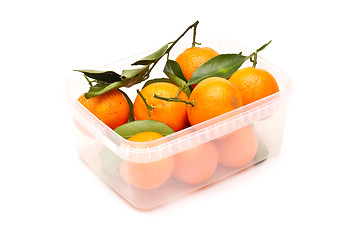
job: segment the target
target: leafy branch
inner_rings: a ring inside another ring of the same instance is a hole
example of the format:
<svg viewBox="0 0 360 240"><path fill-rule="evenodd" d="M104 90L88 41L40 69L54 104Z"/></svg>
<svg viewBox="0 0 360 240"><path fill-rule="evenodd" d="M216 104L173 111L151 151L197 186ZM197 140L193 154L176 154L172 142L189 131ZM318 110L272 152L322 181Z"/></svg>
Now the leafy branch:
<svg viewBox="0 0 360 240"><path fill-rule="evenodd" d="M241 51L239 54L221 54L214 57L202 65L194 72L192 76L184 87L189 86L193 84L197 84L203 80L210 77L217 77L228 78L236 71L241 67L243 63L250 59L253 63L253 66L255 66L257 62L257 54L268 46L272 42L270 41L265 44L252 53L248 56L243 55Z"/></svg>
<svg viewBox="0 0 360 240"><path fill-rule="evenodd" d="M73 70L83 73L90 86L89 91L85 95L86 98L96 97L109 91L117 89L121 87L130 87L134 85L142 82L146 80L150 77L151 72L155 66L164 55L169 55L170 51L175 45L190 29L194 28L193 45L197 44L195 43L196 28L199 22L199 21L197 21L191 25L174 41L166 44L159 49L153 53L131 64L132 66L137 65L142 65L142 67L133 69L123 70L121 74L111 71L85 70ZM87 78L95 79L91 81ZM92 85L94 81L96 84Z"/></svg>
<svg viewBox="0 0 360 240"><path fill-rule="evenodd" d="M184 102L178 98L180 92L190 88L191 85L200 83L203 80L210 77L217 77L228 78L236 71L241 67L243 63L250 59L251 62L253 62L253 67L255 67L257 63L257 53L265 49L271 42L270 40L269 42L265 44L252 53L248 56L243 55L241 51L239 54L221 54L214 57L209 60L202 65L195 71L190 79L184 84L176 84L179 88L178 95L174 98L166 98L155 96L154 97L167 101L178 102ZM176 69L172 71L172 74L179 79L183 76L181 71L176 68L176 62L174 63L168 60L167 64L170 65L166 68L170 69ZM192 105L193 107L195 103L185 102L187 105ZM169 76L171 74L166 74Z"/></svg>

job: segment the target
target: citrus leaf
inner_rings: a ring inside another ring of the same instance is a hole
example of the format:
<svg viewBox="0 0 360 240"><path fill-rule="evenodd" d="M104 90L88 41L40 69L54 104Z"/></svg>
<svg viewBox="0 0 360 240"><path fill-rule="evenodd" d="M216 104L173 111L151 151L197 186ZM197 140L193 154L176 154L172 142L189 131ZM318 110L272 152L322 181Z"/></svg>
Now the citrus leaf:
<svg viewBox="0 0 360 240"><path fill-rule="evenodd" d="M187 85L196 84L207 78L212 77L220 77L227 78L231 76L234 72L238 70L243 63L249 58L241 54L221 54L212 58L206 62L197 69L189 80Z"/></svg>
<svg viewBox="0 0 360 240"><path fill-rule="evenodd" d="M123 91L119 89L119 91L123 94L126 99L128 103L130 112L129 113L129 117L128 121L130 122L135 121L133 110L134 107L132 102L128 95Z"/></svg>
<svg viewBox="0 0 360 240"><path fill-rule="evenodd" d="M123 161L123 159L118 156L108 148L105 147L101 149L99 153L99 156L102 161L102 166L101 168L104 173L111 177L115 178L119 176L118 167L121 161Z"/></svg>
<svg viewBox="0 0 360 240"><path fill-rule="evenodd" d="M156 132L164 136L174 133L174 130L172 129L167 125L161 122L153 120L137 120L139 121L135 121L124 124L114 129L114 131L124 138L127 139L138 133L145 132Z"/></svg>
<svg viewBox="0 0 360 240"><path fill-rule="evenodd" d="M186 82L187 82L187 80L184 75L179 64L175 61L168 59L165 65L164 70L163 70L165 74L167 73L171 73L178 77Z"/></svg>
<svg viewBox="0 0 360 240"><path fill-rule="evenodd" d="M158 60L162 57L163 57L166 52L168 48L168 44L165 45L153 53L145 57L144 58L133 63L132 65L148 65Z"/></svg>
<svg viewBox="0 0 360 240"><path fill-rule="evenodd" d="M168 73L165 74L169 77L170 81L171 79L171 83L172 83L179 87L179 89L180 89L189 97L191 93L191 91L189 87L190 86L187 86L185 81L179 78L173 74L168 72Z"/></svg>
<svg viewBox="0 0 360 240"><path fill-rule="evenodd" d="M149 67L148 65L146 66L134 69L124 70L122 72L122 76L126 77L125 78L125 79L129 79L134 77L138 75L144 75L148 69Z"/></svg>
<svg viewBox="0 0 360 240"><path fill-rule="evenodd" d="M144 76L148 70L149 66L145 66L140 68L127 70L123 70L121 77L119 81L111 82L104 82L99 80L97 84L95 85L90 87L89 91L85 94L86 99L90 98L95 97L110 91L117 89L121 87L130 87L145 80Z"/></svg>
<svg viewBox="0 0 360 240"><path fill-rule="evenodd" d="M256 54L257 53L265 49L272 41L271 39L270 41L262 46L256 50Z"/></svg>
<svg viewBox="0 0 360 240"><path fill-rule="evenodd" d="M76 71L81 72L87 76L87 77L100 81L104 83L112 83L117 81L121 81L123 79L121 75L113 71L107 71L89 70L73 70Z"/></svg>
<svg viewBox="0 0 360 240"><path fill-rule="evenodd" d="M181 88L184 93L189 97L191 93L190 87L186 85L187 81L183 73L179 64L175 61L171 60L167 60L163 72L168 76L172 83Z"/></svg>
<svg viewBox="0 0 360 240"><path fill-rule="evenodd" d="M256 154L254 158L254 161L257 163L259 163L265 160L269 157L269 152L265 144L259 139L258 144L258 149Z"/></svg>
<svg viewBox="0 0 360 240"><path fill-rule="evenodd" d="M164 82L173 83L170 79L166 78L155 78L157 79L153 79L146 81L142 88L142 89L149 85L153 83L160 82Z"/></svg>
<svg viewBox="0 0 360 240"><path fill-rule="evenodd" d="M124 85L125 82L120 81L109 84L105 84L99 83L91 87L87 93L85 93L85 98L87 99L98 96L105 93L119 88Z"/></svg>
<svg viewBox="0 0 360 240"><path fill-rule="evenodd" d="M149 69L149 67L148 65L140 68L127 70L123 70L122 75L125 76L125 80L122 80L126 82L123 86L128 88L134 85L142 82L147 79L146 78L145 74L146 75Z"/></svg>

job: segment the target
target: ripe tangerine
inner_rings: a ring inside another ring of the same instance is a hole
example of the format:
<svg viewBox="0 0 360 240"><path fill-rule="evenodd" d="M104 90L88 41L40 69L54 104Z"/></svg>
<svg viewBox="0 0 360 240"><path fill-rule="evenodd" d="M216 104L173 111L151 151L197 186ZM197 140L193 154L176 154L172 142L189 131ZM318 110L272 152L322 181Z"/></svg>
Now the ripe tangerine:
<svg viewBox="0 0 360 240"><path fill-rule="evenodd" d="M188 118L191 125L195 125L235 109L242 106L243 104L241 95L237 88L230 82L224 78L216 77L210 77L200 82L193 90L189 98L189 102L194 102L194 106L188 107L187 112Z"/></svg>
<svg viewBox="0 0 360 240"><path fill-rule="evenodd" d="M82 94L78 99L79 102L106 125L113 129L127 122L129 117L130 108L128 103L126 99L120 91L116 90L102 94L98 96L87 99L85 98L85 94Z"/></svg>
<svg viewBox="0 0 360 240"><path fill-rule="evenodd" d="M175 131L178 131L188 126L187 109L186 104L179 102L170 102L163 100L155 98L154 94L161 97L170 98L176 97L179 89L176 85L170 83L164 82L156 82L158 83L153 83L147 86L140 91L142 95L146 100L147 104L154 108L150 110L150 117L147 107L145 103L139 94L137 96L134 102L134 115L136 120L141 120L150 119L159 121L166 124L170 127ZM183 92L180 92L178 98L187 101L188 99L187 95Z"/></svg>
<svg viewBox="0 0 360 240"><path fill-rule="evenodd" d="M240 129L226 136L216 140L220 156L219 161L220 164L227 167L234 168L242 167L250 163L256 155L258 147L258 139L255 132L251 126L247 126Z"/></svg>
<svg viewBox="0 0 360 240"><path fill-rule="evenodd" d="M275 78L266 70L252 67L248 67L237 70L228 80L233 83L239 90L242 96L243 101L244 105L254 102L260 99L264 98L277 92L279 92L279 87Z"/></svg>
<svg viewBox="0 0 360 240"><path fill-rule="evenodd" d="M213 142L207 142L207 143L197 146L186 151L180 153L176 155L175 160L175 166L174 170L173 175L176 179L182 182L190 184L197 184L203 182L209 178L215 171L217 167L219 158L218 153L216 146Z"/></svg>
<svg viewBox="0 0 360 240"><path fill-rule="evenodd" d="M195 71L203 64L212 58L220 54L211 48L207 47L190 47L192 48L188 48L177 57L175 61L179 64L182 71L186 79L189 80L192 76ZM195 83L192 87L196 87Z"/></svg>
<svg viewBox="0 0 360 240"><path fill-rule="evenodd" d="M119 166L119 171L124 180L134 186L141 189L148 190L154 189L159 187L166 182L171 175L173 171L174 167L174 157L169 157L157 161L144 163L140 163L127 161L122 161ZM160 134L155 132L143 132L134 135L127 140L137 142L147 142L155 140L164 137Z"/></svg>

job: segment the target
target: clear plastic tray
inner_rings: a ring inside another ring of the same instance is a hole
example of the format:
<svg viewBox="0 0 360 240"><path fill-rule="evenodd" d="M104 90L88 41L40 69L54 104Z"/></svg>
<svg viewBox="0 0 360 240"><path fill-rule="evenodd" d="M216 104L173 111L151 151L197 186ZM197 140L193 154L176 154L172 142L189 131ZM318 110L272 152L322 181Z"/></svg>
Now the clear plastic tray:
<svg viewBox="0 0 360 240"><path fill-rule="evenodd" d="M121 137L95 117L77 101L78 97L88 89L88 85L81 73L67 82L66 89L67 96L76 128L77 147L79 155L100 178L136 208L147 209L153 208L225 178L261 161L270 158L281 150L286 109L292 90L291 80L286 74L259 56L257 67L268 70L276 79L280 89L278 93L199 124L159 139L149 143L131 142ZM222 53L240 53L249 54L253 52L232 41L215 35L197 35L197 41ZM123 69L128 69L131 63L153 52L149 51L97 69L112 70L119 72ZM185 38L172 49L170 58L175 59L178 54L191 45L190 38ZM149 179L142 179L137 187L136 180L139 176L136 171L136 166L150 166L146 174ZM163 183L158 187L140 185L147 181L151 186L151 177L164 178ZM165 76L162 72L163 63L160 61L151 74L151 78ZM125 90L133 101L136 95L136 89L141 89L141 84ZM204 180L199 183L195 176L190 175L198 172ZM164 165L171 169L173 164L175 170L164 170ZM134 178L135 182L129 183L128 178ZM191 173L187 177L186 170ZM163 163L170 160L171 164Z"/></svg>

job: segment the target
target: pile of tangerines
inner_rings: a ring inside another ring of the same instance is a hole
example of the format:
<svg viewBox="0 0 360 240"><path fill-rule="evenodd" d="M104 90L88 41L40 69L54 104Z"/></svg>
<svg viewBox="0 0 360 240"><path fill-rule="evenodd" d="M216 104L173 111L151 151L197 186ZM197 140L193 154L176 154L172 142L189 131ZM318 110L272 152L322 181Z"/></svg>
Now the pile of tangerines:
<svg viewBox="0 0 360 240"><path fill-rule="evenodd" d="M268 71L256 67L256 53L243 59L253 62L253 66L236 69L229 77L225 77L221 69L217 72L211 69L210 74L197 72L198 68L203 72L209 61L213 63L220 62L222 55L210 47L198 47L194 41L192 46L184 50L172 63L179 68L176 72L181 72L179 76L153 80L147 80L149 68L142 72L139 71L127 80L133 84L145 82L144 87L139 91L133 103L120 88L121 80L108 82L106 86L99 87L103 93L88 98L85 93L78 98L79 102L111 129L115 130L125 124L130 124L137 121L150 120L157 121L169 127L175 132L203 122L278 92L279 88L276 80ZM250 125L227 137L219 139L216 143L209 142L179 154L174 158L170 157L159 161L148 163L137 163L122 161L119 166L119 173L126 181L141 189L153 189L159 187L172 175L181 182L192 184L198 184L209 178L214 172L219 163L227 167L241 167L250 162L256 154L258 141L255 133ZM148 142L163 137L162 132L148 130L125 137L130 141L139 142ZM200 81L190 82L194 74L204 74ZM152 64L156 64L159 59L150 56L146 59L153 60ZM114 83L120 82L119 88L110 88ZM194 36L197 23L188 28L194 27ZM101 84L100 76L97 82ZM179 79L184 81L179 85ZM103 91L106 87L111 90ZM84 74L91 77L95 75ZM144 64L149 64L146 60ZM235 145L228 142L236 143Z"/></svg>

